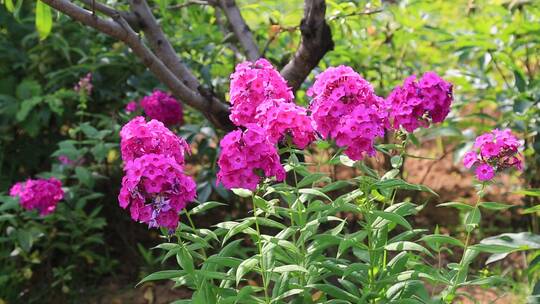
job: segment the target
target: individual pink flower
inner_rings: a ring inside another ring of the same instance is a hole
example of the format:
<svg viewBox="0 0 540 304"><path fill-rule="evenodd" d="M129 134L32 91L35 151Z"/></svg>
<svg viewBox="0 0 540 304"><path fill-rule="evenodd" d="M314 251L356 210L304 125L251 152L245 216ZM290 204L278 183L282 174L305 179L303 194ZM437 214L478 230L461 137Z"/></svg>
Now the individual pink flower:
<svg viewBox="0 0 540 304"><path fill-rule="evenodd" d="M27 210L37 210L42 217L53 212L56 208L59 201L63 199L64 195L61 182L55 178L51 178L49 179L29 179L24 182L16 183L10 190L10 195L14 197L19 197L21 206Z"/></svg>
<svg viewBox="0 0 540 304"><path fill-rule="evenodd" d="M261 176L268 177L275 176L277 181L282 181L285 176L285 169L281 166L279 156L275 145L269 141L265 130L256 125L249 125L246 131L237 130L229 133L221 140L220 145L221 150L219 156L218 163L220 170L217 176L217 182L223 184L227 189L236 188L242 188L254 190L261 180Z"/></svg>
<svg viewBox="0 0 540 304"><path fill-rule="evenodd" d="M125 112L129 113L127 114L135 112L139 107L138 103L135 101L130 101L130 102L126 104L125 108Z"/></svg>
<svg viewBox="0 0 540 304"><path fill-rule="evenodd" d="M230 101L232 105L230 118L233 123L238 126L247 126L248 124L257 123L255 116L256 116L257 107L266 100L271 99L282 99L286 102L290 102L294 97L292 92L287 83L275 68L265 59L261 58L255 62L244 62L236 66L235 72L231 75L230 92Z"/></svg>
<svg viewBox="0 0 540 304"><path fill-rule="evenodd" d="M509 129L500 130L496 129L481 135L476 138L472 151L465 154L463 162L466 168L470 168L476 165L476 173L478 180L485 181L492 179L496 173L509 168L522 169L522 157L519 151L523 143L514 136Z"/></svg>
<svg viewBox="0 0 540 304"><path fill-rule="evenodd" d="M120 134L121 140L121 150L122 158L125 163L150 153L167 155L173 157L179 165L184 165L184 157L186 153L190 153L190 147L184 139L174 134L161 122L156 120L152 120L147 123L143 117L139 116L134 118L121 128Z"/></svg>
<svg viewBox="0 0 540 304"><path fill-rule="evenodd" d="M139 222L146 223L151 227L165 227L172 230L176 228L178 224L180 211L190 202L194 200L196 196L196 185L193 179L183 173L183 168L174 158L167 155L149 153L128 162L125 167L126 174L122 181L122 187L118 197L121 207L125 208L129 207L132 219Z"/></svg>
<svg viewBox="0 0 540 304"><path fill-rule="evenodd" d="M172 125L179 125L183 124L183 110L180 102L176 100L173 96L165 92L159 90L155 90L151 95L145 97L141 100L140 104L143 109L145 113L149 118L158 120L169 126Z"/></svg>
<svg viewBox="0 0 540 304"><path fill-rule="evenodd" d="M453 99L453 87L451 83L445 81L433 72L426 72L417 83L415 75L406 78L402 86L397 87L391 92L386 101L392 127L397 130L401 125L407 132L412 132L419 127L428 127L430 123L439 123L443 121L449 113L451 103Z"/></svg>
<svg viewBox="0 0 540 304"><path fill-rule="evenodd" d="M469 169L470 168L477 162L478 156L476 152L474 151L470 151L465 154L463 159L464 165L465 167Z"/></svg>
<svg viewBox="0 0 540 304"><path fill-rule="evenodd" d="M58 161L63 165L65 165L70 166L75 164L75 161L71 160L68 156L64 155L60 155L59 157L58 155Z"/></svg>
<svg viewBox="0 0 540 304"><path fill-rule="evenodd" d="M485 164L482 164L477 167L475 172L476 172L477 179L481 181L488 181L492 179L494 177L495 173L493 167L488 164L484 163Z"/></svg>
<svg viewBox="0 0 540 304"><path fill-rule="evenodd" d="M286 102L281 99L272 99L262 102L257 109L256 119L258 124L266 131L267 135L271 142L276 143L281 140L287 135L291 136L293 142L298 148L302 149L315 140L315 135L311 120L305 108L298 106L293 103Z"/></svg>

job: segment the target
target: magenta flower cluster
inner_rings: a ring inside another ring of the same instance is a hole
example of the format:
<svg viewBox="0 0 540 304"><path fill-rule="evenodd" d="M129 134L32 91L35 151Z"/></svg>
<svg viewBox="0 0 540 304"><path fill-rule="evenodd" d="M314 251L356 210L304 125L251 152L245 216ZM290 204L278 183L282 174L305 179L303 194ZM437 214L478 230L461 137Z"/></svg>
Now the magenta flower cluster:
<svg viewBox="0 0 540 304"><path fill-rule="evenodd" d="M313 99L308 110L292 103L294 97L286 82L267 60L261 59L254 62L246 62L238 65L231 77L230 100L232 105L230 118L234 124L247 128L244 132L237 130L227 135L220 144L222 150L218 162L220 169L218 180L227 188L237 187L251 189L255 189L262 177L275 176L280 181L284 171L279 162L276 144L290 136L292 143L302 150L314 141L317 133L324 139L333 139L352 160L359 160L366 156L373 156L376 152L374 146L376 138L384 136L386 130L402 126L410 133L420 125L425 126L431 122L435 123L440 122L448 115L452 98L452 85L431 72L426 73L417 84L414 76L406 80L404 87L397 87L386 100L376 95L371 84L348 66L331 67L317 76L314 84L306 93ZM258 141L244 140L252 134L260 135ZM264 150L264 157L250 155L259 153Z"/></svg>
<svg viewBox="0 0 540 304"><path fill-rule="evenodd" d="M218 162L220 170L217 176L217 183L221 182L227 189L236 188L242 188L254 190L262 178L255 171L261 171L261 175L269 177L274 175L278 181L282 181L285 176L285 169L281 166L278 153L274 143L270 142L267 137L266 130L256 125L249 125L247 130L243 131L239 130L233 131L229 133L221 140L220 145L221 151Z"/></svg>
<svg viewBox="0 0 540 304"><path fill-rule="evenodd" d="M220 168L217 181L222 183L227 188L244 188L252 190L256 188L262 177L274 177L279 181L283 180L286 172L280 163L277 147L277 143L285 139L287 135L291 136L293 143L300 148L304 148L315 140L315 134L307 110L292 103L293 95L286 82L267 60L261 58L255 62L247 62L239 64L231 76L230 99L232 105L230 119L234 124L248 129L244 131L240 130L232 131L223 138L220 143L221 151L218 162Z"/></svg>
<svg viewBox="0 0 540 304"><path fill-rule="evenodd" d="M246 126L249 124L257 123L256 114L258 106L265 101L271 99L282 99L286 102L290 102L294 97L293 93L283 78L266 59L260 59L255 62L245 62L237 65L235 71L231 76L230 91L230 101L233 106L231 110L230 118L233 123L238 126Z"/></svg>
<svg viewBox="0 0 540 304"><path fill-rule="evenodd" d="M172 230L177 227L179 218L178 214L189 202L194 200L196 195L196 185L192 178L184 174L183 167L185 154L190 152L189 146L185 140L177 136L164 126L163 122L152 120L146 123L143 117L135 117L123 127L120 133L121 139L121 150L125 173L118 199L122 208L126 208L129 206L132 219L136 221L146 223L151 227L165 227Z"/></svg>
<svg viewBox="0 0 540 304"><path fill-rule="evenodd" d="M159 90L155 90L151 95L145 97L141 100L140 104L143 109L145 113L150 119L154 119L158 120L162 122L168 126L175 125L179 125L183 124L183 110L181 104L171 95L165 92Z"/></svg>
<svg viewBox="0 0 540 304"><path fill-rule="evenodd" d="M257 109L257 113L255 117L258 124L265 130L268 137L271 142L276 143L283 139L286 134L291 135L292 141L298 148L303 149L315 140L315 134L311 123L311 119L308 115L306 109L293 103L285 102L281 99L270 99L261 103Z"/></svg>
<svg viewBox="0 0 540 304"><path fill-rule="evenodd" d="M361 160L365 154L372 155L376 152L373 147L375 139L384 135L386 122L386 112L384 100L376 95L371 85L350 67L346 66L330 67L318 76L314 84L306 93L313 98L310 108L312 112L312 118L317 132L325 139L335 138L337 146L346 148L344 153L354 160Z"/></svg>
<svg viewBox="0 0 540 304"><path fill-rule="evenodd" d="M451 103L453 99L453 87L451 83L447 82L441 78L434 72L426 72L417 83L415 75L407 78L402 86L396 87L390 94L387 99L387 106L389 109L389 118L392 124L393 128L398 129L401 125L407 132L412 132L419 127L428 127L430 123L438 123L443 121L449 113Z"/></svg>
<svg viewBox="0 0 540 304"><path fill-rule="evenodd" d="M143 117L139 116L134 118L125 125L123 127L120 132L121 140L121 153L123 161L126 163L149 153L166 155L174 158L178 164L183 165L185 154L190 152L190 148L187 142L182 138L177 136L171 131L161 122L156 120L152 120L147 123Z"/></svg>
<svg viewBox="0 0 540 304"><path fill-rule="evenodd" d="M524 167L520 158L519 150L523 143L513 135L509 129L500 130L496 129L490 132L483 134L476 138L473 149L465 154L463 161L465 167L468 168L476 167L475 171L478 180L483 181L488 181L494 178L495 173L513 167L520 170Z"/></svg>
<svg viewBox="0 0 540 304"><path fill-rule="evenodd" d="M37 210L41 216L44 216L51 213L55 210L58 202L64 198L64 193L61 182L55 178L50 178L48 179L29 179L24 182L15 183L10 190L10 195L19 198L20 204L25 210Z"/></svg>
<svg viewBox="0 0 540 304"><path fill-rule="evenodd" d="M130 207L131 216L133 220L146 223L151 227L165 227L169 229L176 229L179 220L178 215L182 209L186 207L187 203L191 201L195 198L196 186L192 178L187 176L183 172L183 167L177 163L175 159L169 156L160 154L146 154L130 162L126 166L126 174L123 178L122 182L122 186L119 197L120 207L125 208Z"/></svg>

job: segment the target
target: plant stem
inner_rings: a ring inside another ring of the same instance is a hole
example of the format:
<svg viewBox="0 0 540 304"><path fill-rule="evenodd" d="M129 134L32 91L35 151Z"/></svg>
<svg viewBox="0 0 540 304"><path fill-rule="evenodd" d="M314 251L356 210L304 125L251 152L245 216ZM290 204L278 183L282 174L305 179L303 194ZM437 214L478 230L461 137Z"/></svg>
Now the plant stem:
<svg viewBox="0 0 540 304"><path fill-rule="evenodd" d="M469 265L465 265L465 259L467 251L469 248L472 229L467 229L466 226L467 233L462 257L460 261L458 271L452 282L452 284L450 287L449 292L444 299L449 303L453 300L459 283L458 281L462 273L462 271L466 269ZM474 205L474 210L477 208L483 196L486 185L484 181L481 188L478 192L478 197ZM467 278L467 273L465 273L464 282Z"/></svg>
<svg viewBox="0 0 540 304"><path fill-rule="evenodd" d="M187 218L189 222L191 227L194 231L195 233L197 230L195 226L194 223L191 218L189 210L185 209ZM204 260L208 259L204 248L201 248L201 253L203 257Z"/></svg>
<svg viewBox="0 0 540 304"><path fill-rule="evenodd" d="M252 197L253 209L254 214L257 236L257 243L259 254L260 259L259 260L261 268L261 273L265 298L265 303L271 303L269 302L268 291L268 286L266 276L266 269L264 261L262 246L260 228L258 222L257 212L257 208Z"/></svg>

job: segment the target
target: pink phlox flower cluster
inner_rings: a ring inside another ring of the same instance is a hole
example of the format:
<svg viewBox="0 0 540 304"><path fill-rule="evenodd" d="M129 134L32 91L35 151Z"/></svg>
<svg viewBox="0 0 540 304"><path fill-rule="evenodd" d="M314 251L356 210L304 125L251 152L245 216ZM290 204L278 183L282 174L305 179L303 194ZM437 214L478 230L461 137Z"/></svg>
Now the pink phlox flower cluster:
<svg viewBox="0 0 540 304"><path fill-rule="evenodd" d="M27 210L38 210L40 215L44 216L51 213L55 210L58 202L64 198L64 193L61 182L55 178L51 178L47 179L29 179L24 182L16 183L10 190L10 195L14 197L19 197L20 205Z"/></svg>
<svg viewBox="0 0 540 304"><path fill-rule="evenodd" d="M464 155L463 163L466 168L470 168L476 165L476 172L477 178L481 181L486 181L490 180L494 177L495 173L513 167L519 170L523 168L521 157L519 150L523 143L514 136L509 129L500 130L496 129L481 135L476 138L473 149Z"/></svg>
<svg viewBox="0 0 540 304"><path fill-rule="evenodd" d="M92 73L87 73L84 77L80 78L79 82L74 86L74 90L79 93L82 91L87 95L91 95L93 89L92 78Z"/></svg>
<svg viewBox="0 0 540 304"><path fill-rule="evenodd" d="M129 113L127 114L135 112L139 108L139 104L135 101L130 101L130 102L126 104L125 108L125 112Z"/></svg>
<svg viewBox="0 0 540 304"><path fill-rule="evenodd" d="M145 97L141 100L140 104L143 109L145 113L149 118L158 120L169 126L172 125L183 124L183 110L181 104L171 95L165 92L159 90L155 90L151 95Z"/></svg>
<svg viewBox="0 0 540 304"><path fill-rule="evenodd" d="M371 84L363 78L350 67L346 66L339 66L337 67L330 67L316 77L316 80L312 87L307 91L307 95L313 98L310 108L315 127L318 133L325 139L336 136L338 132L337 127L344 118L352 113L357 106L361 104L372 104L378 102Z"/></svg>
<svg viewBox="0 0 540 304"><path fill-rule="evenodd" d="M401 125L407 132L412 132L419 127L428 127L430 123L438 123L443 121L449 113L451 103L453 99L453 87L451 83L447 82L441 78L434 72L426 72L417 83L415 75L406 78L402 86L395 87L386 100L389 113L389 118L394 129L398 129Z"/></svg>
<svg viewBox="0 0 540 304"><path fill-rule="evenodd" d="M386 116L384 112L374 105L368 106L359 104L351 114L345 117L337 128L337 133L335 137L336 144L341 147L346 147L344 153L350 158L354 160L361 160L366 155L373 156L377 153L374 147L375 142L375 138L384 136L385 130L385 122Z"/></svg>
<svg viewBox="0 0 540 304"><path fill-rule="evenodd" d="M344 153L354 160L361 160L365 154L371 156L375 154L374 143L376 138L384 135L387 119L384 99L376 95L370 83L363 78L350 67L346 66L330 67L318 76L314 84L306 93L313 98L310 108L312 112L312 117L316 131L325 139L335 139L338 146L347 148Z"/></svg>
<svg viewBox="0 0 540 304"><path fill-rule="evenodd" d="M179 137L172 132L161 122L156 120L152 120L147 123L143 117L139 116L134 118L121 128L120 132L121 142L121 151L123 162L128 162L150 153L167 155L173 157L179 165L184 165L184 157L186 153L190 153L190 148L188 144L183 138Z"/></svg>
<svg viewBox="0 0 540 304"><path fill-rule="evenodd" d="M230 92L230 101L232 105L230 117L231 121L238 126L245 126L257 122L255 118L257 109L260 104L266 100L271 99L282 99L289 103L294 97L292 92L287 83L275 68L265 59L260 59L255 62L244 62L236 66L235 72L231 75Z"/></svg>
<svg viewBox="0 0 540 304"><path fill-rule="evenodd" d="M173 158L167 155L157 154L146 154L132 161L127 162L125 169L126 174L122 181L122 187L118 199L122 208L126 208L129 206L132 219L139 222L146 223L151 227L165 227L171 229L176 229L179 220L178 214L189 202L195 199L196 193L196 185L191 177L184 175L182 166Z"/></svg>
<svg viewBox="0 0 540 304"><path fill-rule="evenodd" d="M196 195L196 185L193 179L183 173L184 158L185 154L190 152L190 148L186 141L173 133L160 121L152 120L147 123L144 118L139 116L134 118L124 126L120 132L122 158L124 162L125 175L122 182L122 186L119 197L120 206L124 208L130 207L131 216L134 220L145 223L152 227L165 227L172 230L178 226L178 214Z"/></svg>
<svg viewBox="0 0 540 304"><path fill-rule="evenodd" d="M220 170L217 176L217 182L223 184L227 189L236 188L242 188L254 190L260 181L262 176L268 177L275 176L276 180L281 181L285 178L285 171L280 163L280 159L275 144L269 141L266 135L266 131L257 125L249 125L246 131L237 130L229 133L221 140L220 145L221 151L219 157L218 163Z"/></svg>
<svg viewBox="0 0 540 304"><path fill-rule="evenodd" d="M270 141L276 143L281 140L288 134L292 137L293 142L298 148L303 149L308 145L315 140L315 135L311 120L307 113L306 109L293 103L286 102L283 100L272 99L262 102L257 109L257 113L255 117L259 125L265 130Z"/></svg>

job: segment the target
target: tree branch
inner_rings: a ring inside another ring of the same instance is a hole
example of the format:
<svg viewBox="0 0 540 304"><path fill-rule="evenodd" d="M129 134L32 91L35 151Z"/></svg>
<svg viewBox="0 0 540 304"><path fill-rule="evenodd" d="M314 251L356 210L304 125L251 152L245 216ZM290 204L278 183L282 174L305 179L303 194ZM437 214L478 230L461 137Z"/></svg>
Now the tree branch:
<svg viewBox="0 0 540 304"><path fill-rule="evenodd" d="M191 72L179 59L176 52L169 41L165 36L161 28L158 24L147 3L146 0L133 0L129 2L131 10L136 17L139 25L141 29L145 34L151 48L155 53L157 57L161 59L166 66L174 73L177 78L181 80L190 88L197 91L200 86L199 82Z"/></svg>
<svg viewBox="0 0 540 304"><path fill-rule="evenodd" d="M304 17L301 22L300 27L302 36L300 44L296 52L290 62L281 70L281 74L288 82L294 92L298 89L309 74L313 68L315 68L326 53L334 48L334 44L330 28L325 19L326 5L324 0L305 0Z"/></svg>
<svg viewBox="0 0 540 304"><path fill-rule="evenodd" d="M45 3L57 10L86 25L91 27L123 42L130 47L135 54L140 58L145 66L180 99L188 105L201 112L217 127L227 130L232 128L232 124L228 118L229 108L225 103L217 103L198 92L191 89L176 77L155 54L142 43L138 36L123 17L118 13L114 15L113 19L103 19L80 7L72 3L68 0L41 0Z"/></svg>
<svg viewBox="0 0 540 304"><path fill-rule="evenodd" d="M117 10L114 8L100 2L95 1L91 0L79 0L89 8L87 9L93 12L94 14L94 10L99 12L109 17L113 18L118 14L125 19L134 30L138 32L138 25L137 27L135 16L129 12Z"/></svg>
<svg viewBox="0 0 540 304"><path fill-rule="evenodd" d="M260 58L260 53L250 30L248 26L242 16L234 0L220 0L219 2L220 6L224 12L234 32L246 54L248 60L254 61Z"/></svg>

